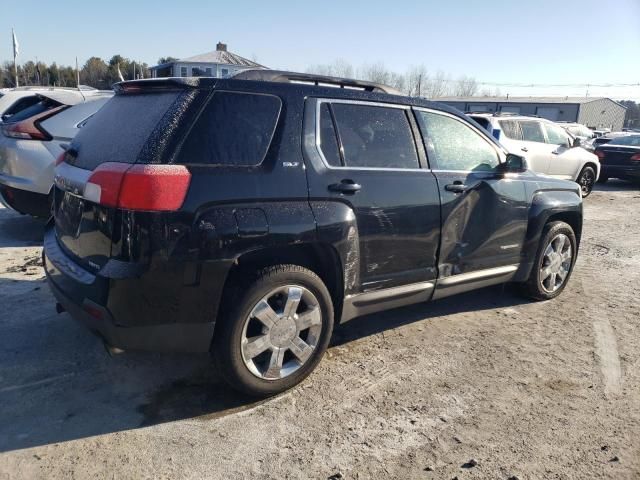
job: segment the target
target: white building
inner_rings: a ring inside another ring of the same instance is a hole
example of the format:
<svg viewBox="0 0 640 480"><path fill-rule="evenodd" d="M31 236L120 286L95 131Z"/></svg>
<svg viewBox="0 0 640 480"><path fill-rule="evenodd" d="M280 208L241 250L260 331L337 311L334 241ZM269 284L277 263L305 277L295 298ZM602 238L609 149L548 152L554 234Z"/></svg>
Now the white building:
<svg viewBox="0 0 640 480"><path fill-rule="evenodd" d="M151 67L152 77L186 77L190 76L199 77L211 77L222 78L230 76L240 71L251 69L267 69L264 66L228 51L225 43L217 43L215 51L201 54L167 63L162 64Z"/></svg>

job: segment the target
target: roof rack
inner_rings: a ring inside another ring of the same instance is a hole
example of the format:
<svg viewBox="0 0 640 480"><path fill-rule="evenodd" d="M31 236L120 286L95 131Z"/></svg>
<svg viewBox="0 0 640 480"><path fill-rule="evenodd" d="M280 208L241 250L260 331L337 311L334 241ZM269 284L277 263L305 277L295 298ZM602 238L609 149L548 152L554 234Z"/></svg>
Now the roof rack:
<svg viewBox="0 0 640 480"><path fill-rule="evenodd" d="M392 87L372 82L358 80L327 76L294 72L258 69L243 70L230 78L241 80L246 80L293 83L359 90L370 92L379 92L396 95L402 95L402 93Z"/></svg>

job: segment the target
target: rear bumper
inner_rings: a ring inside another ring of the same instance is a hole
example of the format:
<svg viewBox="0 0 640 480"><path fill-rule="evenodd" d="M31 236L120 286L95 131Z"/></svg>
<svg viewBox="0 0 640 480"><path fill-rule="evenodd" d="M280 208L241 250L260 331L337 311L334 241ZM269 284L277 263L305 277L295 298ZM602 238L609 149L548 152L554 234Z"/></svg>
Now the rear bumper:
<svg viewBox="0 0 640 480"><path fill-rule="evenodd" d="M106 306L111 279L92 274L73 262L61 249L57 243L53 229L49 229L45 235L43 255L44 266L49 286L57 300L73 318L86 326L112 346L125 350L172 352L205 352L209 350L213 333L214 323L175 323L137 326L128 318L126 326L119 323Z"/></svg>
<svg viewBox="0 0 640 480"><path fill-rule="evenodd" d="M640 180L640 165L636 166L628 166L606 165L602 165L602 175L604 176L623 179L634 180Z"/></svg>

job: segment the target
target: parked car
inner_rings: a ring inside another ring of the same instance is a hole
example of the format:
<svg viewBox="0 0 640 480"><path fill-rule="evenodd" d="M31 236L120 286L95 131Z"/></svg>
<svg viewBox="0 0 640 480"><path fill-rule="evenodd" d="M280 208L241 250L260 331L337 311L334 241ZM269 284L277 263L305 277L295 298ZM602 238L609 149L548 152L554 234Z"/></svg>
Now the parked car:
<svg viewBox="0 0 640 480"><path fill-rule="evenodd" d="M597 157L593 154L580 147L580 142L555 123L541 118L515 115L493 114L470 114L470 117L486 129L506 147L509 152L523 155L526 159L530 168L536 172L563 179L572 180L580 185L583 197L588 196L591 192L600 172L600 165Z"/></svg>
<svg viewBox="0 0 640 480"><path fill-rule="evenodd" d="M34 97L38 101L14 114L1 125L0 146L0 198L5 205L21 213L41 217L49 217L51 210L51 193L53 184L55 160L62 152L85 122L113 95L113 91L105 92L96 91L84 92L73 90L39 91Z"/></svg>
<svg viewBox="0 0 640 480"><path fill-rule="evenodd" d="M74 139L56 169L53 226L46 231L44 245L45 272L61 312L66 310L113 346L123 350L212 352L221 373L233 387L255 395L271 395L296 385L316 367L327 347L334 325L365 314L439 298L502 282L516 282L527 297L539 300L556 298L567 284L576 259L582 226L582 198L577 184L528 172L524 158L507 153L490 135L455 109L422 99L394 95L391 88L370 83L287 72L249 70L228 79L182 78L129 81L116 86L117 92Z"/></svg>
<svg viewBox="0 0 640 480"><path fill-rule="evenodd" d="M599 181L604 183L610 178L616 178L633 181L640 181L640 135L636 134L630 134L613 138L609 142L600 145L596 148L595 152L599 159L602 166L602 172Z"/></svg>
<svg viewBox="0 0 640 480"><path fill-rule="evenodd" d="M575 138L579 138L582 144L595 137L594 131L585 126L585 125L573 122L555 122L564 129Z"/></svg>

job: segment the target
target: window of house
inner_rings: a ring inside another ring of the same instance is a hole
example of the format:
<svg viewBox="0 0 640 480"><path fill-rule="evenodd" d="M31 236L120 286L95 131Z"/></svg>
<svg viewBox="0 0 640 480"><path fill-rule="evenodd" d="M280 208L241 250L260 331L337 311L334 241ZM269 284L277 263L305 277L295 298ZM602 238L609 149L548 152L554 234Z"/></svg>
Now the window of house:
<svg viewBox="0 0 640 480"><path fill-rule="evenodd" d="M180 67L181 77L186 77L188 76L187 71L187 67Z"/></svg>
<svg viewBox="0 0 640 480"><path fill-rule="evenodd" d="M545 143L545 137L542 128L541 122L535 121L519 121L520 127L522 131L523 135L523 140L526 141Z"/></svg>
<svg viewBox="0 0 640 480"><path fill-rule="evenodd" d="M493 146L475 130L457 119L436 113L419 111L417 116L419 125L423 134L431 167L435 169L461 171L489 171L499 164L498 154Z"/></svg>
<svg viewBox="0 0 640 480"><path fill-rule="evenodd" d="M222 68L221 71L221 75L223 78L228 76L229 72L230 71L226 68Z"/></svg>
<svg viewBox="0 0 640 480"><path fill-rule="evenodd" d="M275 131L281 108L281 99L271 95L250 94L230 92L219 92L214 94L211 100L202 113L184 143L180 153L180 163L240 166L256 166L264 160Z"/></svg>
<svg viewBox="0 0 640 480"><path fill-rule="evenodd" d="M341 149L344 165L348 167L387 168L419 168L417 153L406 110L404 109L358 104L332 103L331 107L337 129L338 137L341 143Z"/></svg>
<svg viewBox="0 0 640 480"><path fill-rule="evenodd" d="M211 77L212 75L212 70L209 66L208 68L205 68L205 72L206 76Z"/></svg>

